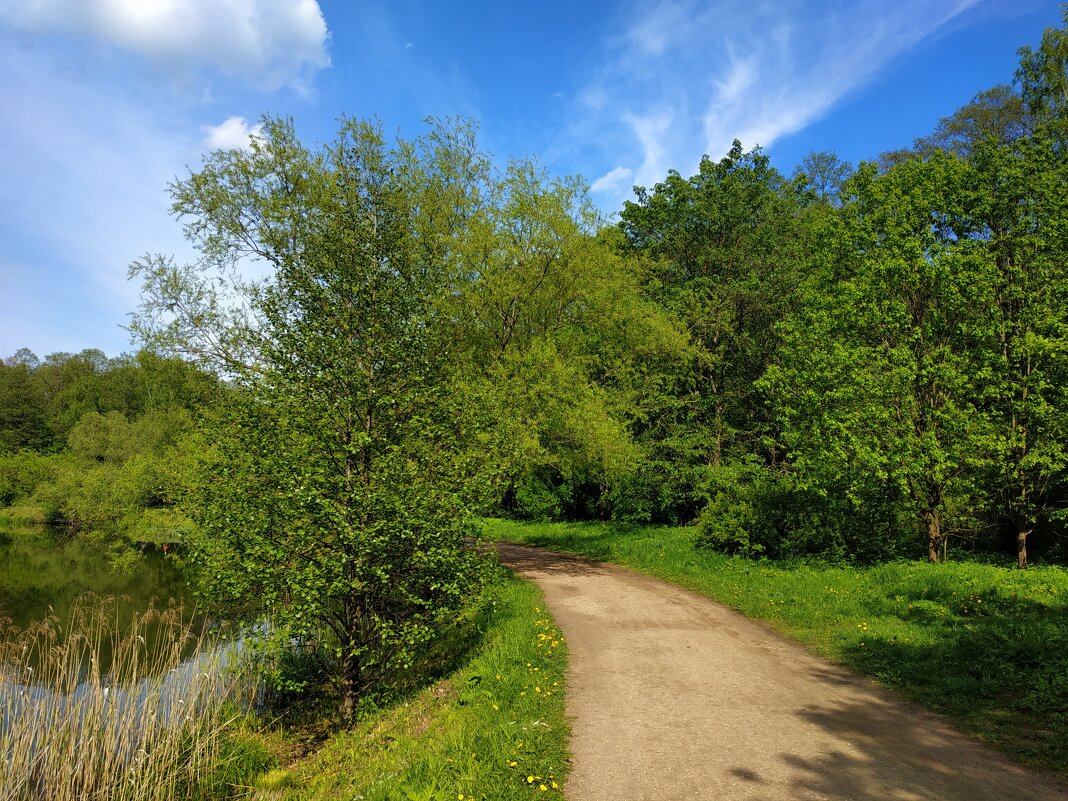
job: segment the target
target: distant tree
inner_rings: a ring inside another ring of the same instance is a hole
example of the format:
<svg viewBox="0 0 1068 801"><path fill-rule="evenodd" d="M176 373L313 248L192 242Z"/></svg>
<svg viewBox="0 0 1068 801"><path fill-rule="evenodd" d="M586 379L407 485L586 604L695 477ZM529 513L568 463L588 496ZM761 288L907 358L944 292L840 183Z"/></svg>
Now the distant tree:
<svg viewBox="0 0 1068 801"><path fill-rule="evenodd" d="M48 395L35 374L34 368L24 359L9 359L0 364L0 453L13 452L24 449L33 450L43 450L48 448L53 438L48 418Z"/></svg>
<svg viewBox="0 0 1068 801"><path fill-rule="evenodd" d="M1047 27L1037 50L1027 45L1019 50L1020 62L1015 81L1020 85L1024 104L1029 114L1038 122L1051 125L1055 128L1057 137L1062 144L1068 133L1068 7L1064 7L1063 14L1064 27L1059 28Z"/></svg>
<svg viewBox="0 0 1068 801"><path fill-rule="evenodd" d="M793 176L795 181L800 181L804 187L813 193L819 202L834 206L840 205L840 195L843 185L854 172L853 164L843 160L834 151L814 151L807 154L798 166Z"/></svg>
<svg viewBox="0 0 1068 801"><path fill-rule="evenodd" d="M884 170L903 161L927 157L937 152L953 153L969 159L980 145L991 142L1004 145L1012 143L1032 132L1033 121L1022 96L1009 85L1002 84L976 94L971 101L950 115L940 119L933 133L916 139L911 148L904 148L883 153L879 160Z"/></svg>

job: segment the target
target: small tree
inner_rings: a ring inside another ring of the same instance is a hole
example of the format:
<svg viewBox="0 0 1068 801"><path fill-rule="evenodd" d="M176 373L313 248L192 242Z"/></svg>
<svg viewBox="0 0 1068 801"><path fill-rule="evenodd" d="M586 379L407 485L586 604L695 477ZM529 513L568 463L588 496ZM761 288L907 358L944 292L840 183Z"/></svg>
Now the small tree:
<svg viewBox="0 0 1068 801"><path fill-rule="evenodd" d="M250 151L216 151L201 170L171 187L175 211L190 220L186 232L205 257L200 265L180 269L159 256L134 265L130 271L144 280L145 299L132 330L157 345L190 354L230 374L240 389L209 426L211 443L185 505L201 529L192 556L213 599L260 610L270 618L270 641L285 648L296 642L317 644L339 688L342 719L350 722L360 697L389 675L412 666L420 650L468 603L483 581L486 561L473 518L477 471L463 446L470 434L452 400L449 336L452 319L448 241L428 239L448 228L435 215L458 213L463 203L436 204L415 185L431 186L471 143L467 127L390 147L375 124L347 121L334 145L315 153L298 144L290 122L269 119ZM267 278L246 282L233 267L248 256L268 265ZM218 288L230 286L238 302L227 305ZM438 183L457 188L452 175Z"/></svg>

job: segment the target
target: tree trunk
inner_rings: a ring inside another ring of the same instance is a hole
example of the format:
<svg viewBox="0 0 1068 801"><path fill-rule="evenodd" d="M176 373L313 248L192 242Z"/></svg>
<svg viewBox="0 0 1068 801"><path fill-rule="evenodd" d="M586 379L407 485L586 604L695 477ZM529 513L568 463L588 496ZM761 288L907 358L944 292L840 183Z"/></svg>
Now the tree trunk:
<svg viewBox="0 0 1068 801"><path fill-rule="evenodd" d="M923 518L926 525L928 541L928 558L930 562L940 562L940 550L942 539L940 517L937 510L928 510L923 513Z"/></svg>
<svg viewBox="0 0 1068 801"><path fill-rule="evenodd" d="M1028 565L1027 546L1027 538L1030 532L1023 521L1017 522L1017 534L1016 539L1017 547L1018 569L1026 569Z"/></svg>
<svg viewBox="0 0 1068 801"><path fill-rule="evenodd" d="M355 723L355 716L360 695L361 685L359 674L359 668L352 656L345 656L342 661L340 716L342 725L347 727Z"/></svg>

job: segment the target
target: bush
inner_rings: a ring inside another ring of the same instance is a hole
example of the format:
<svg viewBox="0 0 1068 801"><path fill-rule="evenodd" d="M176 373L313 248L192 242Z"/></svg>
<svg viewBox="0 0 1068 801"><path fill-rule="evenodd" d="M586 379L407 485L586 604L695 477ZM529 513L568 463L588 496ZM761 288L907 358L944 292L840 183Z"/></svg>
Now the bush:
<svg viewBox="0 0 1068 801"><path fill-rule="evenodd" d="M28 498L40 484L50 479L54 471L49 457L29 451L21 451L13 454L0 455L0 506L9 506L18 500Z"/></svg>
<svg viewBox="0 0 1068 801"><path fill-rule="evenodd" d="M775 473L750 459L726 464L710 471L709 502L697 520L698 544L729 554L753 557L765 554L768 550L777 551L782 539L781 531L782 513L775 502L783 492Z"/></svg>

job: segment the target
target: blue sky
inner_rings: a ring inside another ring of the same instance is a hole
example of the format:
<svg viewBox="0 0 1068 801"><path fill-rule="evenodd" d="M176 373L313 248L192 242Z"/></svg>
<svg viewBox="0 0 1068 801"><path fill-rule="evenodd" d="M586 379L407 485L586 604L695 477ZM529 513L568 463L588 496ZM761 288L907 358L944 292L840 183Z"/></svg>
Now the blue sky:
<svg viewBox="0 0 1068 801"><path fill-rule="evenodd" d="M41 355L96 346L112 356L131 348L122 324L137 301L137 287L126 281L127 264L151 251L193 258L168 210L167 182L188 173L212 146L241 147L262 113L292 115L305 142L328 141L340 115L379 116L387 129L415 136L425 116L463 115L480 120L482 145L499 157L536 155L552 173L584 175L606 215L620 208L634 184L652 185L673 168L689 176L704 153L720 157L734 138L763 147L787 174L808 151L829 149L854 162L909 143L981 90L1012 79L1018 46L1037 43L1044 28L1061 24L1059 5L1053 0L670 0L519 3L313 0L0 0L0 358L26 346Z"/></svg>

